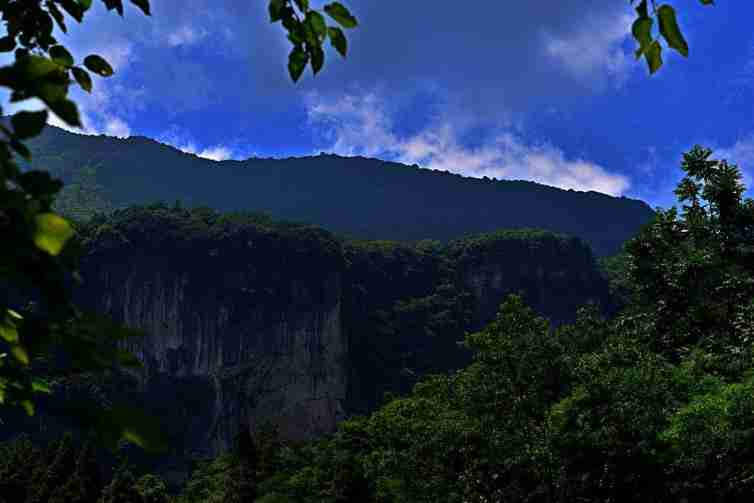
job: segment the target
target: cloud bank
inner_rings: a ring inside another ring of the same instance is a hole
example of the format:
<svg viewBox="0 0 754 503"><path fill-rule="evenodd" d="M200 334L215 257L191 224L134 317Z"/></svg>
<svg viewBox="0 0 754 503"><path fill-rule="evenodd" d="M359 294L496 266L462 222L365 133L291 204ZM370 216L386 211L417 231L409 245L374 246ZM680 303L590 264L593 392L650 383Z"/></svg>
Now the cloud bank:
<svg viewBox="0 0 754 503"><path fill-rule="evenodd" d="M629 179L623 175L610 173L606 168L584 159L566 157L561 149L548 143L528 144L521 136L509 131L498 132L478 146L470 146L461 140L467 131L441 119L431 122L421 130L409 136L395 134L393 122L383 109L383 99L373 92L362 95L349 95L330 101L314 94L308 98L308 115L311 126L320 128L326 140L325 149L343 155L362 155L390 159L431 169L453 172L468 176L504 179L524 179L562 188L586 191L592 190L614 195L621 195L631 186Z"/></svg>

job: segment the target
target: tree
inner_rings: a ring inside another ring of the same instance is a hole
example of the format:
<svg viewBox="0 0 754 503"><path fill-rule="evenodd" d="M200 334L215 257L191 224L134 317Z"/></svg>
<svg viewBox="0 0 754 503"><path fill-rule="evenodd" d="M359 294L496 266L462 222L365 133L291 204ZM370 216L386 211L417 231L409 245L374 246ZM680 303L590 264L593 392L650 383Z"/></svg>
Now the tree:
<svg viewBox="0 0 754 503"><path fill-rule="evenodd" d="M137 488L136 482L131 471L127 466L125 462L122 462L116 471L110 483L104 488L101 496L97 503L143 503L143 499Z"/></svg>
<svg viewBox="0 0 754 503"><path fill-rule="evenodd" d="M637 237L627 243L625 247L630 256L630 274L639 296L635 307L650 310L654 321L654 332L649 336L655 349L673 358L677 358L699 342L709 349L718 345L739 346L753 338L752 326L754 287L754 200L742 200L743 189L739 168L724 161L710 160L711 150L696 146L683 156L682 168L686 173L675 192L683 206L680 218L675 208L658 212L653 222L645 226Z"/></svg>
<svg viewBox="0 0 754 503"><path fill-rule="evenodd" d="M0 85L11 90L11 103L38 97L48 108L37 112L20 111L6 124L0 124L0 131L5 137L0 140L0 242L5 244L0 250L0 286L11 294L0 297L0 405L21 405L30 415L34 413L34 394L50 392L49 381L39 377L40 369L49 369L52 346L68 352L70 366L54 369L65 374L108 369L117 364L136 365L135 358L117 349L118 337L135 334L122 331L98 318L85 316L71 302L69 288L72 280L80 280L76 270L77 252L69 240L74 232L70 223L52 210L53 201L63 185L47 172L35 170L23 171L14 160L16 155L30 161L31 154L23 141L39 134L47 123L48 109L69 125L82 126L77 107L66 95L73 82L89 93L92 89L91 72L102 77L112 76L114 71L107 61L95 54L85 56L83 66L76 66L72 54L52 36L54 26L67 33L67 16L81 23L93 0L7 0L0 3L0 11L8 34L0 39L0 52L15 51L13 64L0 68ZM269 0L269 14L272 22L281 21L293 46L289 59L289 73L295 82L309 63L315 75L324 63L323 43L328 39L344 58L348 48L343 31L338 26L327 26L323 15L310 7L308 0ZM105 437L113 447L121 437L146 447L151 446L142 433L143 426L131 417L124 422L121 414L109 414L88 419L96 425L108 425L109 431ZM357 21L341 3L333 2L324 7L324 13L345 29L357 26ZM123 14L123 0L102 0L107 9ZM147 15L151 15L149 0L130 0ZM109 345L100 343L103 334L111 339Z"/></svg>
<svg viewBox="0 0 754 503"><path fill-rule="evenodd" d="M258 459L257 446L249 431L249 426L241 423L237 441L238 456L239 460L237 486L237 499L238 503L253 503L257 497L257 477Z"/></svg>
<svg viewBox="0 0 754 503"><path fill-rule="evenodd" d="M168 503L168 498L167 487L164 481L158 477L152 474L145 474L135 483L135 487L143 499L143 503Z"/></svg>

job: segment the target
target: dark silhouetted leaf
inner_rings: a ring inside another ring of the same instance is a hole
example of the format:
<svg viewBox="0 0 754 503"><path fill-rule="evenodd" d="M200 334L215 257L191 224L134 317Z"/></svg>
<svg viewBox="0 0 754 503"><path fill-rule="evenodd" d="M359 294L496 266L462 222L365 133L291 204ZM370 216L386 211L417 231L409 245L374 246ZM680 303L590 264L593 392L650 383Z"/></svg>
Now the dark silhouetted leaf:
<svg viewBox="0 0 754 503"><path fill-rule="evenodd" d="M74 77L76 81L81 87L81 88L87 92L91 92L92 88L92 81L87 71L79 67L72 67L72 72Z"/></svg>
<svg viewBox="0 0 754 503"><path fill-rule="evenodd" d="M138 7L143 11L145 15L150 16L151 16L151 14L149 0L130 0L132 4L136 5Z"/></svg>
<svg viewBox="0 0 754 503"><path fill-rule="evenodd" d="M319 12L313 11L307 12L306 22L317 35L322 40L327 34L327 28L325 20L323 16Z"/></svg>
<svg viewBox="0 0 754 503"><path fill-rule="evenodd" d="M68 68L74 65L74 60L72 56L66 48L61 45L57 45L49 48L49 53L53 60L58 63Z"/></svg>
<svg viewBox="0 0 754 503"><path fill-rule="evenodd" d="M661 34L665 39L669 47L676 50L686 58L688 55L688 46L682 34L678 25L674 8L666 4L662 4L657 10L657 14L659 22L659 29Z"/></svg>
<svg viewBox="0 0 754 503"><path fill-rule="evenodd" d="M308 54L306 54L301 46L298 46L293 49L289 55L289 60L288 67L291 78L295 83L299 79L304 70L305 67L308 62L309 58Z"/></svg>
<svg viewBox="0 0 754 503"><path fill-rule="evenodd" d="M324 62L324 52L321 46L317 45L311 48L311 63L314 76L320 71L323 66Z"/></svg>
<svg viewBox="0 0 754 503"><path fill-rule="evenodd" d="M658 41L655 40L649 47L645 52L645 56L650 70L650 74L654 74L662 65L662 59L661 54L662 48Z"/></svg>
<svg viewBox="0 0 754 503"><path fill-rule="evenodd" d="M347 41L345 36L343 32L340 28L331 26L332 27L328 27L328 31L332 46L344 57L346 57L347 51Z"/></svg>
<svg viewBox="0 0 754 503"><path fill-rule="evenodd" d="M637 59L642 56L652 43L651 29L653 24L653 19L646 17L648 18L639 18L635 20L632 26L632 34L639 44L640 46L635 55Z"/></svg>
<svg viewBox="0 0 754 503"><path fill-rule="evenodd" d="M113 76L114 72L112 68L108 62L100 56L94 54L87 56L84 60L84 64L86 68L95 73L103 77L108 77Z"/></svg>
<svg viewBox="0 0 754 503"><path fill-rule="evenodd" d="M7 36L3 36L5 37L0 38L0 52L9 52L15 49L16 46L15 37Z"/></svg>
<svg viewBox="0 0 754 503"><path fill-rule="evenodd" d="M13 115L11 120L15 135L20 139L24 139L36 136L41 133L47 121L48 113L46 110L32 112L26 111L20 111Z"/></svg>
<svg viewBox="0 0 754 503"><path fill-rule="evenodd" d="M75 103L67 99L64 99L56 101L52 101L47 104L52 111L69 125L77 127L81 127L80 117Z"/></svg>
<svg viewBox="0 0 754 503"><path fill-rule="evenodd" d="M108 10L112 10L115 9L118 13L118 14L122 16L123 14L123 9L122 0L103 0L103 2Z"/></svg>
<svg viewBox="0 0 754 503"><path fill-rule="evenodd" d="M327 14L344 28L355 28L358 24L356 18L351 15L347 8L338 2L334 2L325 6L324 9Z"/></svg>
<svg viewBox="0 0 754 503"><path fill-rule="evenodd" d="M268 10L269 8L270 21L273 22L279 21L283 16L283 10L286 5L285 0L270 0Z"/></svg>

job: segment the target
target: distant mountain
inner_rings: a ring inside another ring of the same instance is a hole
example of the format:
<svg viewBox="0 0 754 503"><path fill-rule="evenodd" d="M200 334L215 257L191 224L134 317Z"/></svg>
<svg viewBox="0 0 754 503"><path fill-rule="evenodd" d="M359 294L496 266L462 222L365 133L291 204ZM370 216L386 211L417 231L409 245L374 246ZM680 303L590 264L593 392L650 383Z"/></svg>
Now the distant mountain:
<svg viewBox="0 0 754 503"><path fill-rule="evenodd" d="M538 228L580 237L590 244L597 257L612 255L655 214L643 201L598 193L564 190L527 181L500 181L473 178L368 158L325 155L310 157L217 162L197 157L145 137L117 138L74 134L49 126L42 134L28 143L34 155L32 167L50 170L69 184L61 201L62 210L82 217L94 209L107 212L113 208L162 201L172 204L178 200L186 207L207 206L220 211L252 211L266 213L275 218L316 224L342 235L365 239L417 240L430 239L445 242L467 235L505 229Z"/></svg>

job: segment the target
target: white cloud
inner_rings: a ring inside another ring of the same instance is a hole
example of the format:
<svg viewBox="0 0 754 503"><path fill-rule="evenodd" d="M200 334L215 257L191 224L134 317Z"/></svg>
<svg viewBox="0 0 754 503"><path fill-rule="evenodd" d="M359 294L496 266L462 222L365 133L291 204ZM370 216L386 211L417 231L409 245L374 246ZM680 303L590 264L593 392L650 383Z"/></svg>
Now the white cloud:
<svg viewBox="0 0 754 503"><path fill-rule="evenodd" d="M730 146L723 148L714 149L712 157L719 160L725 159L731 164L736 164L742 173L742 183L751 191L754 187L754 132L747 137L740 139Z"/></svg>
<svg viewBox="0 0 754 503"><path fill-rule="evenodd" d="M105 135L123 138L129 137L131 134L131 129L125 122L115 116L106 121L104 133Z"/></svg>
<svg viewBox="0 0 754 503"><path fill-rule="evenodd" d="M630 186L630 180L623 175L611 174L604 167L584 159L568 159L560 149L547 143L536 145L528 144L518 135L508 132L500 133L481 146L472 148L464 145L460 140L464 132L450 121L436 121L413 136L402 138L394 134L391 120L384 111L380 99L373 93L360 96L348 95L333 101L324 101L315 94L309 96L307 105L310 124L321 129L330 143L329 150L342 155L360 155L385 157L409 164L419 164L426 168L454 172L469 176L529 180L553 186L585 191L592 190L613 195L623 194Z"/></svg>
<svg viewBox="0 0 754 503"><path fill-rule="evenodd" d="M239 158L238 152L226 145L216 145L203 148L199 148L194 141L187 139L185 134L181 134L178 127L173 126L170 130L157 138L160 142L174 147L183 152L195 155L199 157L215 161L220 161Z"/></svg>
<svg viewBox="0 0 754 503"><path fill-rule="evenodd" d="M206 37L210 33L202 28L194 26L183 25L168 34L166 39L168 46L173 47L184 45L192 45L197 43Z"/></svg>
<svg viewBox="0 0 754 503"><path fill-rule="evenodd" d="M630 15L623 13L607 21L601 21L601 30L594 27L600 25L593 21L585 20L583 24L585 29L565 35L555 36L548 33L544 33L546 53L574 77L579 80L592 82L605 76L612 78L617 85L621 85L627 77L630 70L636 66L636 62L625 52L621 46L624 41L630 37L629 28L633 20Z"/></svg>

